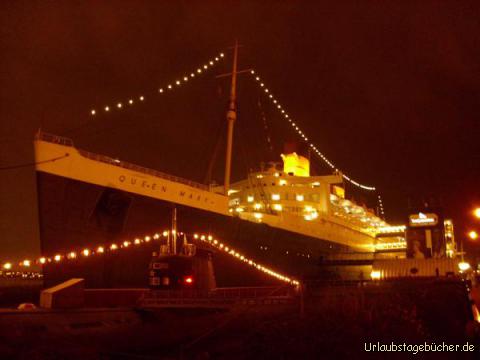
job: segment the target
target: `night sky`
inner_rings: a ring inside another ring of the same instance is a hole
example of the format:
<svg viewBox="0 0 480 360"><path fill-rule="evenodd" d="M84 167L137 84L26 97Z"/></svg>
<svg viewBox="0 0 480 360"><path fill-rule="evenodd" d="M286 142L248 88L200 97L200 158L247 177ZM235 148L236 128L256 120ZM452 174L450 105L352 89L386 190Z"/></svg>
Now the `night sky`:
<svg viewBox="0 0 480 360"><path fill-rule="evenodd" d="M473 220L471 210L480 204L480 122L480 3L461 1L416 1L220 2L118 1L42 2L2 1L0 5L1 26L0 45L0 168L33 162L33 136L37 129L72 138L78 147L202 182L217 143L220 148L212 177L222 183L225 122L224 118L228 100L229 79L213 76L231 71L231 47L236 39L243 45L240 51L240 69L254 68L291 116L323 153L348 175L362 183L376 186L383 196L387 221L404 224L408 204L433 198L455 222L457 240L473 227L480 231L480 220ZM260 161L279 161L283 143L297 138L248 75L239 76L238 120L235 133L234 180L242 179L248 170L257 168ZM39 250L35 178L33 166L0 170L0 259L27 256ZM166 95L159 96L156 90L193 70L222 50L226 55L222 63L204 75ZM92 117L89 112L140 95L146 95L145 104ZM349 188L354 198L375 205L375 196ZM316 160L313 167L317 175L330 173L325 165ZM467 249L480 255L480 243L469 243ZM272 137L273 151L267 146L266 137ZM263 116L268 126L268 133L264 129Z"/></svg>

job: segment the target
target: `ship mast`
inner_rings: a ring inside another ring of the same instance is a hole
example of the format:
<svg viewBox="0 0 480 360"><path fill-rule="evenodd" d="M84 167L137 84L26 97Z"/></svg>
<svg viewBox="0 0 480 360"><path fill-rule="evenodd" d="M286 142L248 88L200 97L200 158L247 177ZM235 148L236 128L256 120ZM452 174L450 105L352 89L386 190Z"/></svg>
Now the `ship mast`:
<svg viewBox="0 0 480 360"><path fill-rule="evenodd" d="M238 41L235 42L234 53L232 75L230 95L229 106L226 116L228 128L227 129L227 141L226 152L225 167L224 188L224 192L227 196L230 186L231 162L232 153L233 137L233 133L234 123L236 119L236 91L237 69L238 45Z"/></svg>

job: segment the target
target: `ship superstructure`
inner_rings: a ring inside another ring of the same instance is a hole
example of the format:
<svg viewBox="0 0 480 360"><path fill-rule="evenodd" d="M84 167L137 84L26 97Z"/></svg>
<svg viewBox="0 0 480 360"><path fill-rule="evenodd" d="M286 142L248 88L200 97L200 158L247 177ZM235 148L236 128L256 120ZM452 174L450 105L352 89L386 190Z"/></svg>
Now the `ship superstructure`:
<svg viewBox="0 0 480 360"><path fill-rule="evenodd" d="M345 191L341 173L324 176L310 176L308 159L294 152L282 155L283 166L280 170L274 162L264 171L250 173L247 179L234 183L229 191L229 211L242 219L258 223L263 222L269 225L342 244L360 251L373 251L374 238L379 228L387 226L385 222L364 206L360 206L345 198Z"/></svg>

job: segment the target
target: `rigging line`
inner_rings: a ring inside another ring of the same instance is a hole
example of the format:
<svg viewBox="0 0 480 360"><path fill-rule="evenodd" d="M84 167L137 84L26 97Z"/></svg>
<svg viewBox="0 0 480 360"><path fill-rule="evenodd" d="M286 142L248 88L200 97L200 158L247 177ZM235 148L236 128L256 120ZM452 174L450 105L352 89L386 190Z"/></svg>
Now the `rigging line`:
<svg viewBox="0 0 480 360"><path fill-rule="evenodd" d="M0 167L0 170L9 170L27 167L34 166L41 164L52 162L65 158L69 156L68 152L67 154L65 154L65 155L50 159L37 162L28 163L15 165Z"/></svg>
<svg viewBox="0 0 480 360"><path fill-rule="evenodd" d="M212 178L213 169L215 165L223 140L223 139L222 135L226 125L225 121L222 118L222 120L219 127L217 131L216 138L217 140L210 159L205 177L204 178L204 184L209 185L211 184Z"/></svg>
<svg viewBox="0 0 480 360"><path fill-rule="evenodd" d="M266 139L267 147L270 152L270 156L274 154L274 151L272 143L269 129L266 116L260 99L258 99L257 104L258 107L260 111L260 115L263 123L264 132Z"/></svg>

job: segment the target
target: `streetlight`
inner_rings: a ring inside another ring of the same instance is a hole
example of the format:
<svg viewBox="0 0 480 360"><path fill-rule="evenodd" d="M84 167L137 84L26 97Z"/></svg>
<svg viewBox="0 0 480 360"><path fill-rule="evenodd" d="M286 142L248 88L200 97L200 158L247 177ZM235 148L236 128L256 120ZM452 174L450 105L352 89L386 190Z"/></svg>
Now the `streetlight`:
<svg viewBox="0 0 480 360"><path fill-rule="evenodd" d="M480 207L478 207L474 209L473 213L476 218L480 219Z"/></svg>
<svg viewBox="0 0 480 360"><path fill-rule="evenodd" d="M477 232L472 230L472 231L469 232L468 235L470 239L475 240L477 239L479 235L478 234Z"/></svg>

